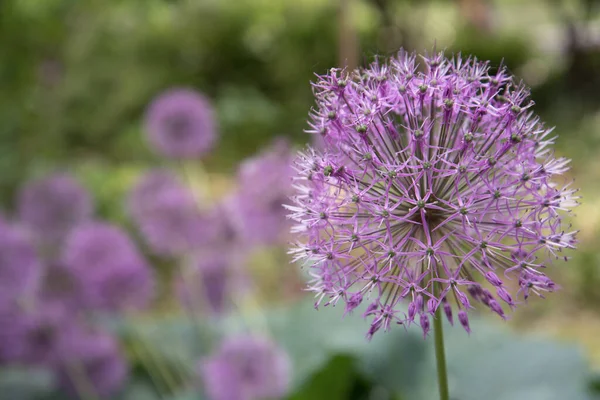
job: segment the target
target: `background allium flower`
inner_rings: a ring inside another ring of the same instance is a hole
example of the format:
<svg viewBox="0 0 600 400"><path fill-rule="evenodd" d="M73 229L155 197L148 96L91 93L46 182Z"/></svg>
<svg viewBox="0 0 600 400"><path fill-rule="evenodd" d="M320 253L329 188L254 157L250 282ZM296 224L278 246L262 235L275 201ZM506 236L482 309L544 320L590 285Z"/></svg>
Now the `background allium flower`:
<svg viewBox="0 0 600 400"><path fill-rule="evenodd" d="M288 228L289 223L286 218L286 213L282 206L288 199L292 192L291 181L293 174L292 162L293 158L289 143L283 139L278 139L267 149L260 154L241 163L238 173L239 190L227 200L225 204L243 240L256 244L273 244L282 242Z"/></svg>
<svg viewBox="0 0 600 400"><path fill-rule="evenodd" d="M14 363L43 365L50 366L57 361L60 354L58 346L58 340L62 334L73 326L73 315L67 312L67 309L57 304L48 305L41 301L34 304L28 303L26 307L13 307L0 311L0 363Z"/></svg>
<svg viewBox="0 0 600 400"><path fill-rule="evenodd" d="M210 400L255 400L280 398L285 395L290 383L290 363L286 354L272 342L264 338L244 336L226 339L221 345L217 353L210 357L201 361L198 369L204 384L206 394Z"/></svg>
<svg viewBox="0 0 600 400"><path fill-rule="evenodd" d="M129 207L130 213L144 238L155 253L163 255L180 255L191 250L201 243L207 234L206 223L191 192L179 182L177 178L166 171L155 170L144 175L133 189L129 199Z"/></svg>
<svg viewBox="0 0 600 400"><path fill-rule="evenodd" d="M209 100L202 95L191 89L180 88L168 90L157 97L148 107L145 117L145 127L150 144L163 156L171 158L191 158L199 156L212 149L216 138L216 124L213 110Z"/></svg>
<svg viewBox="0 0 600 400"><path fill-rule="evenodd" d="M33 294L37 289L41 279L42 267L37 255L35 248L32 243L29 236L19 227L0 222L0 303L5 303L14 301Z"/></svg>
<svg viewBox="0 0 600 400"><path fill-rule="evenodd" d="M57 174L38 180L32 181L23 187L18 198L18 217L23 224L28 227L39 241L46 245L58 245L74 226L91 218L93 211L92 201L87 191L73 178L65 174Z"/></svg>
<svg viewBox="0 0 600 400"><path fill-rule="evenodd" d="M389 329L392 323L409 324L416 321L427 335L431 315L441 306L451 322L455 311L462 326L469 331L467 312L477 301L505 319L504 305L513 309L521 298L554 290L555 284L542 272L546 262L566 248L574 248L575 234L565 225L560 214L576 205L575 190L556 181L568 168L569 160L553 157L551 129L546 129L530 109L527 88L514 82L503 67L493 73L486 64L471 58L445 58L442 53L424 57L421 70L415 56L402 52L387 63L375 62L368 68L347 74L335 68L313 85L318 107L311 115L311 132L325 137L325 150L321 153L309 148L298 157L295 204L288 207L297 225L293 230L304 238L293 251L296 260L311 263L311 289L317 294L317 304L344 301L349 313L365 300L369 303L364 315L372 318L369 338L380 328ZM409 302L406 314L397 306L403 299Z"/></svg>
<svg viewBox="0 0 600 400"><path fill-rule="evenodd" d="M229 300L232 281L232 273L231 258L228 253L214 252L210 254L204 254L197 259L192 265L183 267L183 276L179 276L175 282L175 288L178 297L183 306L193 311L201 311L206 310L213 314L221 314L227 309Z"/></svg>
<svg viewBox="0 0 600 400"><path fill-rule="evenodd" d="M77 311L82 307L81 300L84 295L83 291L85 288L81 284L76 273L62 262L50 262L44 265L44 272L39 292L39 297L44 299L44 303L54 303L62 305L64 307L68 307L73 311Z"/></svg>
<svg viewBox="0 0 600 400"><path fill-rule="evenodd" d="M62 261L67 269L76 277L81 288L82 304L90 308L112 310L145 307L152 298L154 287L152 272L144 259L126 233L119 228L105 223L93 222L81 226L73 230L67 241L62 257Z"/></svg>
<svg viewBox="0 0 600 400"><path fill-rule="evenodd" d="M234 222L232 216L221 202L209 211L205 217L205 223L203 243L187 258L187 262L182 267L182 275L175 280L175 290L182 305L193 311L205 310L215 314L224 313L232 304L232 298L244 292L249 286L249 277L243 268L246 266L247 256L250 249L249 244L242 239L239 232L234 228Z"/></svg>
<svg viewBox="0 0 600 400"><path fill-rule="evenodd" d="M112 336L98 332L87 332L82 330L73 332L75 334L63 336L63 350L61 359L56 365L60 384L64 391L74 397L86 398L82 390L90 390L95 397L108 398L124 386L128 373L128 367L116 341ZM75 376L79 382L75 383Z"/></svg>

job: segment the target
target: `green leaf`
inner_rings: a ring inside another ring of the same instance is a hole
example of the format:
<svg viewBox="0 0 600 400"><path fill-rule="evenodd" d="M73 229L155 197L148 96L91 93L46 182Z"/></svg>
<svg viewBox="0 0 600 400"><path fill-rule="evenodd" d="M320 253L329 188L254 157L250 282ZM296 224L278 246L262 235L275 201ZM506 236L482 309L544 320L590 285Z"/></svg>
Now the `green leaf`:
<svg viewBox="0 0 600 400"><path fill-rule="evenodd" d="M308 400L324 398L331 400L341 400L348 399L353 387L354 382L357 378L357 371L355 367L355 359L347 355L339 355L333 357L323 368L314 374L311 378L304 386L302 390L289 397L289 400Z"/></svg>
<svg viewBox="0 0 600 400"><path fill-rule="evenodd" d="M520 400L588 399L588 367L580 351L575 346L514 334L499 325L472 318L473 333L469 335L460 328L445 324L447 357L450 389L453 397L463 400L479 399ZM268 317L272 334L288 351L294 362L296 388L301 387L313 371L323 367L332 355L343 353L357 357L358 369L374 382L409 399L425 399L436 398L437 390L433 341L429 338L423 341L421 332L417 326L406 331L398 326L387 333L379 332L370 343L364 338L369 325L358 315L348 316L342 319L341 310L326 308L315 311L310 304L304 303L285 310L273 311Z"/></svg>
<svg viewBox="0 0 600 400"><path fill-rule="evenodd" d="M0 369L0 398L26 400L37 400L43 395L53 391L55 388L55 382L50 371L39 368L11 367L4 367Z"/></svg>

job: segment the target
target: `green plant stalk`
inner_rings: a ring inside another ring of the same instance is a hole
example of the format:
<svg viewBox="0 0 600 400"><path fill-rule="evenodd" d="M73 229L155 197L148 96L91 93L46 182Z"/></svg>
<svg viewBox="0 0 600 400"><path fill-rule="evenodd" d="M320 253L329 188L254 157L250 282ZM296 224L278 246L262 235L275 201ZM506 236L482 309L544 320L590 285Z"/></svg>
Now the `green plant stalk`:
<svg viewBox="0 0 600 400"><path fill-rule="evenodd" d="M441 306L435 311L434 326L434 332L435 352L437 368L438 382L440 400L450 400L449 394L447 372L445 356L443 332L443 327L441 311L442 307Z"/></svg>

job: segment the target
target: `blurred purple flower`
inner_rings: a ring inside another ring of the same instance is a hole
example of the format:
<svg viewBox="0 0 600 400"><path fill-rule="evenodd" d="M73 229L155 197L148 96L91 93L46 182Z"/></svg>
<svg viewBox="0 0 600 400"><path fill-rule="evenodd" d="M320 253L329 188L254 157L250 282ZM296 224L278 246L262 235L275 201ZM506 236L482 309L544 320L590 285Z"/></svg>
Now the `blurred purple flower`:
<svg viewBox="0 0 600 400"><path fill-rule="evenodd" d="M291 368L287 354L274 343L264 338L244 336L226 339L221 345L217 353L212 356L201 361L198 368L201 377L209 400L253 400L274 399L283 397L289 389Z"/></svg>
<svg viewBox="0 0 600 400"><path fill-rule="evenodd" d="M280 139L273 143L270 147L257 156L246 160L241 163L238 173L238 191L226 200L224 204L233 221L242 239L249 243L267 245L285 242L289 225L286 216L286 212L282 205L287 202L292 192L292 181L293 171L292 164L293 156L289 144L286 140Z"/></svg>
<svg viewBox="0 0 600 400"><path fill-rule="evenodd" d="M0 221L0 309L11 302L20 300L23 297L27 297L33 295L38 288L41 280L42 266L30 237L21 228Z"/></svg>
<svg viewBox="0 0 600 400"><path fill-rule="evenodd" d="M128 367L125 359L120 350L117 342L112 336L99 332L90 332L81 330L71 332L63 336L63 349L61 357L56 366L60 384L64 391L75 398L109 398L120 390L125 384L128 374Z"/></svg>
<svg viewBox="0 0 600 400"><path fill-rule="evenodd" d="M37 240L44 245L59 245L72 228L78 224L91 218L93 211L92 201L87 191L75 180L71 176L64 174L55 174L48 177L30 182L23 187L18 197L18 217L23 224L30 229Z"/></svg>
<svg viewBox="0 0 600 400"><path fill-rule="evenodd" d="M569 159L554 158L551 146L555 139L531 110L527 87L515 83L504 67L492 73L488 65L471 58L445 58L442 53L423 57L423 69L419 68L415 55L402 52L387 63L376 61L367 68L348 73L334 69L313 84L318 108L311 114L310 132L324 137L325 146L322 152L309 149L299 154L296 169L294 205L287 207L298 224L292 230L302 238L292 251L296 260L310 265L312 280L309 288L317 294L317 304L344 301L349 313L366 298L369 304L364 315L372 318L369 338L381 328L388 330L393 323L405 324L418 323L426 334L429 329L429 316L441 305L451 321L453 308L458 309L457 317L465 330L470 330L466 311L477 301L505 319L502 303L513 309L519 296L526 300L529 295L554 291L555 285L543 272L546 262L558 257L561 250L575 248L575 233L563 221L562 214L577 205L576 190L556 182L568 169ZM514 294L504 280L512 277L519 288ZM403 300L409 301L408 314L398 304ZM486 280L491 287L481 285Z"/></svg>
<svg viewBox="0 0 600 400"><path fill-rule="evenodd" d="M181 255L192 250L204 241L208 234L205 220L200 212L191 192L174 176L167 171L153 170L144 175L132 190L128 206L131 215L144 238L155 253L163 255Z"/></svg>
<svg viewBox="0 0 600 400"><path fill-rule="evenodd" d="M3 308L0 312L0 363L17 363L31 365L41 365L50 366L58 360L60 353L58 342L61 334L73 326L74 316L58 303L49 305L42 302L35 301L23 306L13 305L9 308Z"/></svg>
<svg viewBox="0 0 600 400"><path fill-rule="evenodd" d="M150 144L162 155L169 158L181 159L192 158L202 155L213 148L217 136L214 112L209 100L199 93L191 89L181 88L166 90L151 102L146 112L145 119L145 127Z"/></svg>
<svg viewBox="0 0 600 400"><path fill-rule="evenodd" d="M197 257L196 261L190 266L183 267L182 275L175 280L175 289L179 300L184 307L194 312L206 310L214 315L224 314L231 305L231 297L242 289L244 285L242 272L235 264L233 254L215 251L209 251Z"/></svg>
<svg viewBox="0 0 600 400"><path fill-rule="evenodd" d="M56 261L48 262L44 267L44 273L39 292L39 298L43 298L45 303L56 303L68 308L75 312L82 308L81 300L84 296L83 291L85 289L81 284L76 274L62 262Z"/></svg>
<svg viewBox="0 0 600 400"><path fill-rule="evenodd" d="M153 276L150 268L126 233L119 228L106 223L92 222L83 225L73 230L67 241L62 257L63 264L74 276L80 286L81 301L84 306L91 309L120 310L145 307L153 297L154 285Z"/></svg>

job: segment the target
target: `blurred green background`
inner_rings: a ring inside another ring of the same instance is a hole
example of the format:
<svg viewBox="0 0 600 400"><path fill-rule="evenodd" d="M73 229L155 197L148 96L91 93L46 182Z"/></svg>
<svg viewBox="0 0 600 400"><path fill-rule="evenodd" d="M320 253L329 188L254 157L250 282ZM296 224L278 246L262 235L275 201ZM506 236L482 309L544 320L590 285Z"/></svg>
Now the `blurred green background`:
<svg viewBox="0 0 600 400"><path fill-rule="evenodd" d="M550 273L564 288L544 301L535 300L512 317L509 329L576 344L593 370L600 368L600 253L597 236L600 231L600 158L596 155L600 146L600 0L111 0L1 0L0 9L0 202L5 213L12 213L15 192L24 181L58 169L73 172L93 194L101 217L124 224L123 198L138 172L163 162L145 145L141 123L144 108L155 95L172 86L192 86L211 98L217 110L220 138L216 151L203 161L219 192L228 186L238 162L264 146L275 136L288 136L297 144L308 142L306 118L313 101L310 83L316 73L321 73L345 60L351 64L365 64L375 55L393 54L399 47L420 51L436 49L473 54L496 65L502 63L531 86L536 110L559 135L556 152L573 160L571 173L584 196L573 225L581 229L580 246L569 263L557 265ZM312 379L294 399L347 398L382 399L363 388L372 386L371 378L347 361L352 357L372 358L367 349L335 344L336 356L305 372ZM295 268L272 262L261 274L268 281L269 268ZM337 394L316 394L324 384ZM326 376L328 370L334 370L340 385ZM547 360L556 367L567 355ZM429 399L416 391L406 399ZM523 362L515 349L515 365ZM362 340L363 325L355 335ZM474 368L466 355L463 362ZM414 349L425 345L415 341Z"/></svg>

